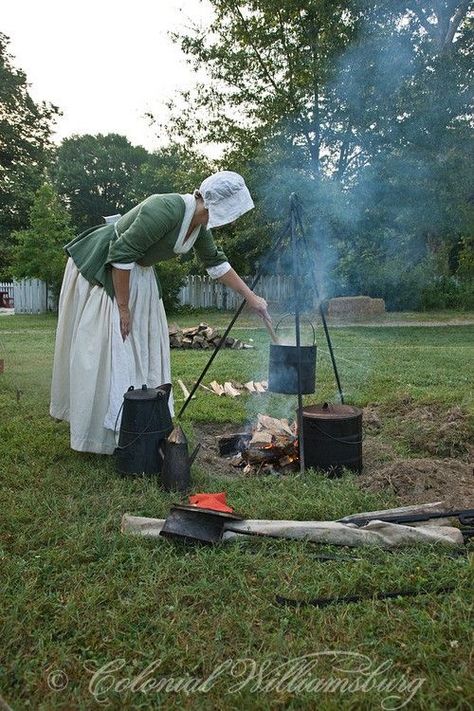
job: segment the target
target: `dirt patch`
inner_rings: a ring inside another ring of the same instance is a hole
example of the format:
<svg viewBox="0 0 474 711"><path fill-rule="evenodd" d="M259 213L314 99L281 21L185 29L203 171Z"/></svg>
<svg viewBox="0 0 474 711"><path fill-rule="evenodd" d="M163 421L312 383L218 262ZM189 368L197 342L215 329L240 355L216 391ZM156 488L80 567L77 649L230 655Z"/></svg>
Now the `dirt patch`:
<svg viewBox="0 0 474 711"><path fill-rule="evenodd" d="M401 504L413 504L441 500L452 506L460 508L474 507L474 473L472 456L474 452L474 438L469 416L459 407L446 408L436 403L421 405L406 397L387 405L371 404L363 410L364 434L363 456L364 470L356 479L362 488L374 492L391 490ZM229 460L220 456L218 446L218 438L225 434L231 434L239 430L239 426L233 423L194 423L195 440L203 443L198 459L200 467L219 476L234 478L242 476L242 470L231 466Z"/></svg>
<svg viewBox="0 0 474 711"><path fill-rule="evenodd" d="M234 423L195 423L193 428L194 430L194 442L201 442L201 448L199 452L197 462L198 466L213 474L218 476L235 478L241 475L241 470L231 466L228 459L220 456L218 446L218 438L228 434L232 434L239 431L239 427Z"/></svg>
<svg viewBox="0 0 474 711"><path fill-rule="evenodd" d="M359 485L366 490L375 492L391 490L399 500L401 504L412 504L430 502L442 500L450 506L458 508L469 508L474 507L474 469L472 464L452 459L399 459L379 466L377 470L370 470L362 474L358 479Z"/></svg>
<svg viewBox="0 0 474 711"><path fill-rule="evenodd" d="M440 458L451 458L460 459L467 462L472 460L474 452L474 433L469 416L460 407L456 406L447 409L438 403L433 403L422 405L415 403L412 398L406 397L387 405L378 407L370 406L364 410L364 420L367 411L367 421L368 431L375 429L370 424L374 417L378 418L380 427L384 427L392 439L396 439L403 443L414 456L422 457L429 456Z"/></svg>

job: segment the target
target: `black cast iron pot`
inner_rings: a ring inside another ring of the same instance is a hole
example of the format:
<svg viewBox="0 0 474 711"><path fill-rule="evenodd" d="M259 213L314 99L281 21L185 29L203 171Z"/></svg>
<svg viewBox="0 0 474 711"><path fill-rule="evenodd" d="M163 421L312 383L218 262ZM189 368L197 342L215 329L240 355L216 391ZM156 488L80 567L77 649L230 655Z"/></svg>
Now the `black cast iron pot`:
<svg viewBox="0 0 474 711"><path fill-rule="evenodd" d="M298 394L298 346L275 344L271 343L270 348L268 390L275 393L290 394ZM315 392L315 376L317 348L315 344L315 332L313 324L309 321L313 334L313 345L300 345L301 369L301 394L310 394ZM289 314L281 318L274 329L276 333L281 323Z"/></svg>

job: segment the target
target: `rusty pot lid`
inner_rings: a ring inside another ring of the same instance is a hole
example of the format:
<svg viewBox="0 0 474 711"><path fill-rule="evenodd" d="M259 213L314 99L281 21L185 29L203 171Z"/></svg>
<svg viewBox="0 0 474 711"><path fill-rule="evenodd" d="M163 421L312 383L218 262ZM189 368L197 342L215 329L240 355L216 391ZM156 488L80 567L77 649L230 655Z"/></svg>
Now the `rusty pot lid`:
<svg viewBox="0 0 474 711"><path fill-rule="evenodd" d="M318 419L344 419L357 418L362 415L362 410L354 406L330 403L324 403L321 405L313 405L303 407L303 417Z"/></svg>

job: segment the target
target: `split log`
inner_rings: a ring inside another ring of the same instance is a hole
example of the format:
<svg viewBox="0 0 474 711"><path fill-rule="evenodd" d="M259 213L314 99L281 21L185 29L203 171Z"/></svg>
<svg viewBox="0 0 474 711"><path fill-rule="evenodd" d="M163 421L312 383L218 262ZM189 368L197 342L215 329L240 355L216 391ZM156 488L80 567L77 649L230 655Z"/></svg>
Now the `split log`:
<svg viewBox="0 0 474 711"><path fill-rule="evenodd" d="M200 336L196 335L198 336L194 336L192 343L192 347L193 349L197 349L201 348L204 341L204 338Z"/></svg>
<svg viewBox="0 0 474 711"><path fill-rule="evenodd" d="M243 385L250 393L253 393L257 392L255 387L253 381L249 381Z"/></svg>
<svg viewBox="0 0 474 711"><path fill-rule="evenodd" d="M255 431L251 440L250 441L250 446L255 445L257 446L262 445L267 445L272 444L272 433L265 431Z"/></svg>
<svg viewBox="0 0 474 711"><path fill-rule="evenodd" d="M178 379L177 381L182 391L185 398L186 399L189 397L190 393L189 391L181 379ZM195 399L195 396L193 395L192 399Z"/></svg>
<svg viewBox="0 0 474 711"><path fill-rule="evenodd" d="M265 429L276 435L281 434L287 434L293 437L293 433L289 426L288 420L284 419L279 419L275 418L262 414L258 414L257 419L258 424L256 425L260 429Z"/></svg>
<svg viewBox="0 0 474 711"><path fill-rule="evenodd" d="M235 397L240 396L241 393L236 389L232 386L230 382L225 382L224 385L224 393L229 396L231 397Z"/></svg>
<svg viewBox="0 0 474 711"><path fill-rule="evenodd" d="M255 389L257 393L262 393L266 392L266 389L261 382L255 382L254 385Z"/></svg>
<svg viewBox="0 0 474 711"><path fill-rule="evenodd" d="M220 396L224 395L224 388L216 381L211 381L210 386L215 393Z"/></svg>
<svg viewBox="0 0 474 711"><path fill-rule="evenodd" d="M203 322L196 326L188 327L181 329L175 324L170 325L168 330L171 348L201 348L205 349L210 348L216 348L220 343L223 337L213 328ZM249 344L245 344L238 339L227 337L222 345L223 347L236 349L245 348L253 348Z"/></svg>

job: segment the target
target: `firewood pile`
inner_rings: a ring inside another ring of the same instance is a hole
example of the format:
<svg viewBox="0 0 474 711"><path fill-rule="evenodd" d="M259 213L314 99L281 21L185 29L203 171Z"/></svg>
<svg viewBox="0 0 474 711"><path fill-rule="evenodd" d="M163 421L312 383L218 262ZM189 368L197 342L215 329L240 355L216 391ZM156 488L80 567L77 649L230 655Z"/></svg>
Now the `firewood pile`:
<svg viewBox="0 0 474 711"><path fill-rule="evenodd" d="M217 330L213 328L206 323L201 323L196 326L184 328L181 328L174 324L169 325L170 348L191 349L216 349L222 338L222 334ZM225 341L222 347L236 350L241 349L253 349L253 345L232 337L228 336Z"/></svg>
<svg viewBox="0 0 474 711"><path fill-rule="evenodd" d="M296 422L290 424L287 419L278 419L258 413L256 425L249 431L241 432L221 437L218 441L219 451L222 456L228 457L231 465L242 469L243 473L248 475L257 474L282 473L294 471L298 468L298 441L296 427Z"/></svg>

